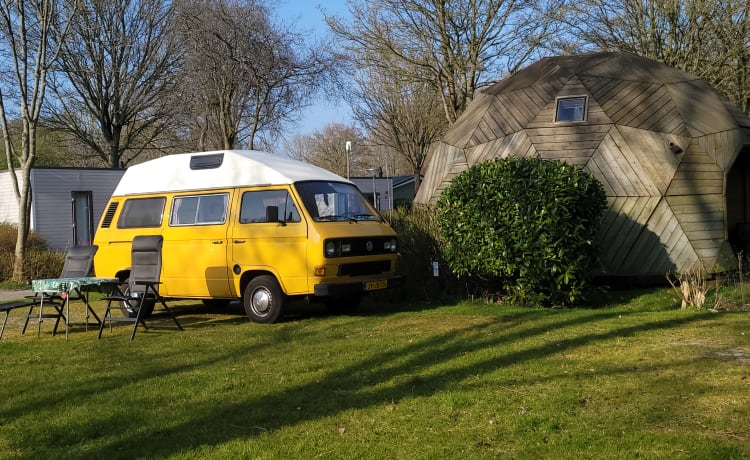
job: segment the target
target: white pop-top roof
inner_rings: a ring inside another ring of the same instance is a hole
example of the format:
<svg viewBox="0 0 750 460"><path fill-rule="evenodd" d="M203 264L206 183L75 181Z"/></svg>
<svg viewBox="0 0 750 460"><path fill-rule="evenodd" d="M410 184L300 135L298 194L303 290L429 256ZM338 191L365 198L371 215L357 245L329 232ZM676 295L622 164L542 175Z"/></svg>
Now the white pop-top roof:
<svg viewBox="0 0 750 460"><path fill-rule="evenodd" d="M162 157L129 167L114 190L113 195L121 195L160 192L223 188L243 186L290 184L302 180L350 181L322 168L306 163L277 155L251 150L223 150L218 151L175 154ZM191 158L198 157L192 161L198 161L202 159L215 160L221 156L221 166L202 169L191 169Z"/></svg>

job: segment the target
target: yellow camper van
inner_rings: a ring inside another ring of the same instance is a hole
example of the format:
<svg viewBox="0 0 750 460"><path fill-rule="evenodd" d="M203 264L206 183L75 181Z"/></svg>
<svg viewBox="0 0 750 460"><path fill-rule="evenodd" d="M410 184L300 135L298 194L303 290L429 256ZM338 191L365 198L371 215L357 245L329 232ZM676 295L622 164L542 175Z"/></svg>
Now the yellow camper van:
<svg viewBox="0 0 750 460"><path fill-rule="evenodd" d="M94 262L97 275L128 280L131 244L135 235L163 235L160 294L167 298L200 299L208 306L219 306L241 298L248 317L256 322L271 323L279 320L289 299L305 297L312 301L323 301L333 310L353 310L367 292L401 285L402 277L397 273L398 245L395 233L350 181L323 169L299 161L256 151L226 150L222 151L169 155L128 168L112 195L96 231L94 242L99 247Z"/></svg>

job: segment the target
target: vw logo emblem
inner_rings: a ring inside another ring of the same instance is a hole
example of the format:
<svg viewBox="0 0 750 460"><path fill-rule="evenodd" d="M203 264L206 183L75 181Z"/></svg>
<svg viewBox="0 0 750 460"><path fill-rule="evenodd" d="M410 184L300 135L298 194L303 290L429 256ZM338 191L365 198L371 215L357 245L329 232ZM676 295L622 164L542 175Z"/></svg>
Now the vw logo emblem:
<svg viewBox="0 0 750 460"><path fill-rule="evenodd" d="M366 249L368 252L372 252L374 246L372 241L367 241L366 245Z"/></svg>

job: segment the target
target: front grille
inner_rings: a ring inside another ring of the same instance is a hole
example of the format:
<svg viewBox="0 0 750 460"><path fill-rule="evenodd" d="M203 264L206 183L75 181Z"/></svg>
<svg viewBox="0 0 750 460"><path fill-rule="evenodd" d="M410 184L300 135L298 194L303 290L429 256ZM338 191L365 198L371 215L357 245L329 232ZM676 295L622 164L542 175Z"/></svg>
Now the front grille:
<svg viewBox="0 0 750 460"><path fill-rule="evenodd" d="M374 275L384 273L390 271L391 267L391 262L387 260L379 261L355 263L343 264L339 265L338 276L355 276Z"/></svg>
<svg viewBox="0 0 750 460"><path fill-rule="evenodd" d="M395 252L390 249L385 249L386 242L396 241L396 237L359 237L355 238L340 238L324 241L324 248L329 241L334 241L338 246L337 255L326 255L326 257L342 257L365 256L383 254L392 254ZM342 245L350 245L350 250L346 252L341 251Z"/></svg>

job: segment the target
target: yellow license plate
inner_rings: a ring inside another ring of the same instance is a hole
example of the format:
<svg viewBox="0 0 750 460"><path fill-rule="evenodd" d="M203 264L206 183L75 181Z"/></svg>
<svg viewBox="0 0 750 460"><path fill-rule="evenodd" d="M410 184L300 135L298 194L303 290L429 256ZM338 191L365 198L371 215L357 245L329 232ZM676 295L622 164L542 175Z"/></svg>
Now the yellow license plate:
<svg viewBox="0 0 750 460"><path fill-rule="evenodd" d="M365 290L368 291L383 289L387 288L387 280L380 280L376 281L369 281L365 283Z"/></svg>

